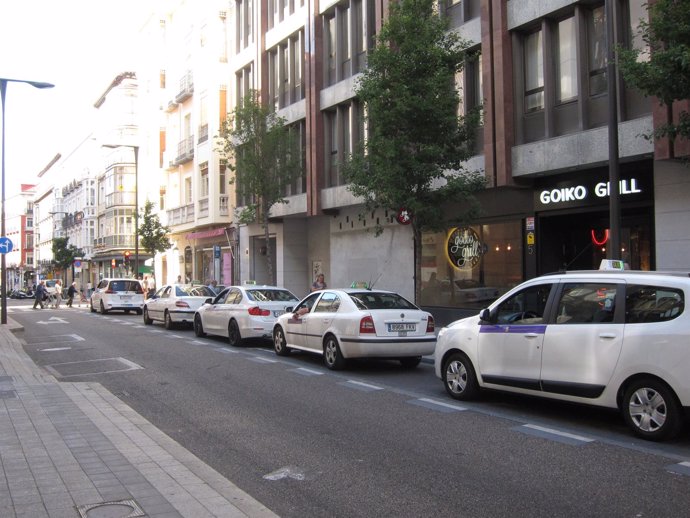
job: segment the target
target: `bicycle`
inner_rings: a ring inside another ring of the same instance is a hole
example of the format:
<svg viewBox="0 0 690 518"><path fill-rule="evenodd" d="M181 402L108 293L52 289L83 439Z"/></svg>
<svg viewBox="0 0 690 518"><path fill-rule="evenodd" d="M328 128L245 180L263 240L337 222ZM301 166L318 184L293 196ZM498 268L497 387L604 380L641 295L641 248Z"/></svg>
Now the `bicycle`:
<svg viewBox="0 0 690 518"><path fill-rule="evenodd" d="M56 295L52 293L48 293L46 298L44 301L44 306L48 308L56 308L57 299Z"/></svg>

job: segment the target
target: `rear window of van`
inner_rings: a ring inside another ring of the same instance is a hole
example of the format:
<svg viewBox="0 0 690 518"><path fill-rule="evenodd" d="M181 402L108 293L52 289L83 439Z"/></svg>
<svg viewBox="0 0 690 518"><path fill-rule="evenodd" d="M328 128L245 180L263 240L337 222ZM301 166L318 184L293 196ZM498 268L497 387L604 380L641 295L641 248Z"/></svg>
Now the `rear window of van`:
<svg viewBox="0 0 690 518"><path fill-rule="evenodd" d="M141 284L135 280L120 280L116 281L111 281L109 288L116 292L130 292L143 293L143 289L141 288Z"/></svg>
<svg viewBox="0 0 690 518"><path fill-rule="evenodd" d="M674 319L684 312L684 290L646 285L628 285L626 291L626 312L625 319L626 323L645 323L662 322Z"/></svg>

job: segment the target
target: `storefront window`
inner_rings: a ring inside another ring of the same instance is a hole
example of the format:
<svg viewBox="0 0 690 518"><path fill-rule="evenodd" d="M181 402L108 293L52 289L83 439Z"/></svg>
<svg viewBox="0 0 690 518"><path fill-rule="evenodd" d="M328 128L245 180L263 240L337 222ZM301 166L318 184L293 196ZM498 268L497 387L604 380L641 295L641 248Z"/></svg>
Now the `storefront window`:
<svg viewBox="0 0 690 518"><path fill-rule="evenodd" d="M425 306L439 306L473 308L479 309L485 307L503 293L523 281L523 257L521 221L515 221L450 229L446 232L424 234L422 248L422 283L421 304Z"/></svg>

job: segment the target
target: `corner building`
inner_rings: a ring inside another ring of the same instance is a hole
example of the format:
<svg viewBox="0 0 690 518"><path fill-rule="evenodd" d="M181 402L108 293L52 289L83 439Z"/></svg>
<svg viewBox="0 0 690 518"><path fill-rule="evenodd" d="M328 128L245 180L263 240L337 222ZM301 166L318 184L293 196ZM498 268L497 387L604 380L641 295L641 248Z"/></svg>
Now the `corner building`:
<svg viewBox="0 0 690 518"><path fill-rule="evenodd" d="M165 143L161 164L167 179L161 186L161 200L174 233L175 253L164 258L168 279L178 272L205 282L207 272L229 272L220 282L266 281L264 235L259 225L237 225L232 211L246 202L234 196L221 161L195 137L184 147L192 128L207 126L208 141L218 133L219 122L250 89L256 89L300 136L302 142L304 173L285 193L288 204L274 206L270 226L276 282L303 296L317 272L324 272L328 286L348 286L354 281L371 281L413 299L415 282L422 283L422 299L416 302L428 307L476 310L527 278L560 269L595 268L606 254L608 223L608 80L616 81L622 225L620 256L634 268L687 270L690 247L689 215L690 179L677 159L687 155L687 147L647 140L640 136L674 115L673 107L663 107L627 87L621 76L606 77L606 18L603 2L538 2L534 0L474 0L439 3L439 12L450 19L452 27L481 52L478 60L468 63L457 81L465 109L481 103L484 113L476 151L467 168L484 171L488 188L478 195L484 212L469 228L451 228L422 237L422 278L415 281L412 230L398 223L394 212L365 213L345 185L340 168L344 158L366 134L362 106L354 96L356 81L387 11L387 2L368 0L240 0L208 10L180 40L187 43L170 56L166 77L167 91L186 75L186 62L198 66L190 96L159 104L168 117L158 138ZM642 0L614 0L615 41L625 46L644 44L635 37L639 20L648 17ZM212 61L196 60L202 48L213 49ZM379 238L367 231L377 223L385 228ZM172 19L191 21L178 13Z"/></svg>

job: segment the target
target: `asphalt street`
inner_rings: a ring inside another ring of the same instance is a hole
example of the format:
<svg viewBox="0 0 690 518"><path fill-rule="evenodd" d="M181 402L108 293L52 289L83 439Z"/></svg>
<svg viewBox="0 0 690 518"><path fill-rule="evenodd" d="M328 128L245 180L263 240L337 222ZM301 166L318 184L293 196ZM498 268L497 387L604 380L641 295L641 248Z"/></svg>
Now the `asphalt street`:
<svg viewBox="0 0 690 518"><path fill-rule="evenodd" d="M31 310L27 303L12 301L11 316L26 327L21 337L30 356L59 380L98 382L179 443L280 516L608 516L685 516L690 505L690 433L670 443L658 444L638 440L631 435L616 412L501 394L487 394L478 402L460 404L447 397L429 362L413 371L403 370L397 362L358 362L342 372L327 371L319 358L299 353L280 359L265 342L232 349L222 338L196 338L190 329L167 331L160 325L144 326L140 315L92 314L87 309Z"/></svg>

